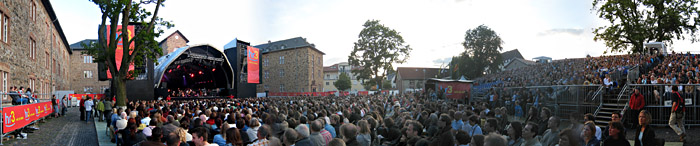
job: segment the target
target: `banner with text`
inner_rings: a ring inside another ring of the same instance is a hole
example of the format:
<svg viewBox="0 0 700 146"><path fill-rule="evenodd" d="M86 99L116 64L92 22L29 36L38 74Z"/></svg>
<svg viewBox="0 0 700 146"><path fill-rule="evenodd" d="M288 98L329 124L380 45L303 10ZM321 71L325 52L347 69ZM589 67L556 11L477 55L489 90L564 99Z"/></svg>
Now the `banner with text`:
<svg viewBox="0 0 700 146"><path fill-rule="evenodd" d="M2 108L3 120L3 128L2 132L7 133L23 127L29 124L33 121L37 120L43 117L47 116L53 112L53 108L51 102L43 102L39 103L29 104Z"/></svg>
<svg viewBox="0 0 700 146"><path fill-rule="evenodd" d="M456 99L463 99L469 93L471 88L471 84L469 83L455 82L439 82L438 85L438 89L443 92L445 97L447 98Z"/></svg>
<svg viewBox="0 0 700 146"><path fill-rule="evenodd" d="M259 74L259 49L251 46L247 46L247 82L250 83L260 83Z"/></svg>
<svg viewBox="0 0 700 146"><path fill-rule="evenodd" d="M116 30L118 30L116 35L118 42L117 47L114 53L115 53L115 61L117 70L121 69L120 68L123 56L124 40L121 39L123 38L118 36L122 34L122 25L118 25ZM129 40L126 40L127 42L134 38L135 34L135 28L133 25L129 25L128 27L127 25L127 35ZM130 43L128 50L129 48L129 50L130 55L133 51L134 47L134 43ZM129 65L129 67L128 71L130 71L134 70L134 65L133 63ZM112 78L111 74L109 70L107 70L107 75L108 79ZM107 25L106 31L107 30L111 30L111 25ZM109 37L111 32L107 31L105 36ZM107 41L107 45L109 45L109 41Z"/></svg>

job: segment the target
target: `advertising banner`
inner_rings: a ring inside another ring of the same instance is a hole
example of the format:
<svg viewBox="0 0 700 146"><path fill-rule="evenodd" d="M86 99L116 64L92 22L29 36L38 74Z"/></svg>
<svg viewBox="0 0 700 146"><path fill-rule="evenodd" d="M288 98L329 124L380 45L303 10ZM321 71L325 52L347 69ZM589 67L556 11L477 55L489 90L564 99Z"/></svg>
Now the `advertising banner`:
<svg viewBox="0 0 700 146"><path fill-rule="evenodd" d="M7 133L12 131L23 127L29 124L33 121L37 120L43 117L47 116L53 112L53 108L51 102L43 102L39 103L29 104L2 108L3 120L3 133Z"/></svg>
<svg viewBox="0 0 700 146"><path fill-rule="evenodd" d="M116 35L118 37L118 41L117 48L115 52L115 59L116 67L119 71L120 68L123 55L123 48L124 40L120 37L118 36L122 34L123 30L121 30L122 26L118 25L117 27L118 31ZM128 25L127 28L128 41L135 37L135 27L132 25ZM111 29L111 25L107 25L106 31L106 35L105 36L109 37L110 35L109 29L110 30ZM134 48L134 43L129 44L129 53L131 54ZM131 71L134 70L134 66L133 63L129 65L129 70L127 71ZM108 79L112 78L111 74L109 70L107 70L107 75ZM109 45L109 41L107 41L107 45Z"/></svg>
<svg viewBox="0 0 700 146"><path fill-rule="evenodd" d="M247 82L250 83L260 83L259 74L259 49L251 46L247 46Z"/></svg>
<svg viewBox="0 0 700 146"><path fill-rule="evenodd" d="M439 90L443 92L445 97L447 98L456 99L463 99L469 93L471 88L471 84L470 83L452 82L439 82L438 85Z"/></svg>
<svg viewBox="0 0 700 146"><path fill-rule="evenodd" d="M101 99L106 95L102 94L69 94L68 96L72 98L74 97L75 98L79 100L81 100L83 96L87 97L91 97L92 99L99 100Z"/></svg>

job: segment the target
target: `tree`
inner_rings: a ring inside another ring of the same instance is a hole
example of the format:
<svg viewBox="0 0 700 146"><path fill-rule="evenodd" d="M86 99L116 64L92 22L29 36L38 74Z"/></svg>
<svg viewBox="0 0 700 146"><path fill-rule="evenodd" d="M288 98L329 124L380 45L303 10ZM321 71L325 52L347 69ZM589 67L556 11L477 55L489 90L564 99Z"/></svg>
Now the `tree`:
<svg viewBox="0 0 700 146"><path fill-rule="evenodd" d="M101 22L98 32L98 41L93 44L89 44L85 45L86 50L85 54L93 55L96 62L102 62L106 64L112 77L111 81L112 91L116 96L116 102L117 106L126 106L126 81L139 72L129 71L129 67L132 63L136 66L144 65L147 60L155 60L156 57L162 55L162 50L158 45L158 41L154 40L164 32L160 27L163 26L169 28L174 25L158 17L158 9L163 6L163 0L142 0L138 1L124 0L91 0L101 9ZM128 33L119 33L123 30L127 30L128 26L136 22L141 31L135 32L134 37L130 39ZM122 50L121 62L118 68L115 53ZM145 6L150 4L155 4L155 8L153 12L146 10ZM122 40L123 49L116 47L119 41ZM112 26L108 31L106 25ZM134 45L133 49L129 48L132 44ZM116 27L121 24L121 28Z"/></svg>
<svg viewBox="0 0 700 146"><path fill-rule="evenodd" d="M351 88L351 82L350 77L344 72L339 75L339 79L335 82L332 84L340 91L345 91Z"/></svg>
<svg viewBox="0 0 700 146"><path fill-rule="evenodd" d="M496 32L484 25L481 25L476 28L468 30L465 35L465 40L463 43L465 50L457 60L460 62L458 68L464 69L461 73L469 78L476 78L481 76L485 73L494 73L500 71L500 65L504 62L500 52L503 48L502 46L503 42Z"/></svg>
<svg viewBox="0 0 700 146"><path fill-rule="evenodd" d="M593 10L596 10L599 17L608 21L611 25L595 28L593 32L595 34L594 41L603 41L608 48L605 52L621 52L628 51L634 53L641 52L644 48L643 44L651 41L673 43L673 39L677 39L682 40L686 38L686 34L689 34L692 42L697 41L695 33L700 25L699 21L697 4L697 0L593 0Z"/></svg>
<svg viewBox="0 0 700 146"><path fill-rule="evenodd" d="M386 80L384 80L382 84L382 88L383 87L386 89L391 89L392 88L392 84L390 79Z"/></svg>
<svg viewBox="0 0 700 146"><path fill-rule="evenodd" d="M389 70L393 70L393 63L404 63L409 58L409 54L412 49L410 46L405 43L402 37L398 32L379 23L379 20L369 20L364 23L364 27L359 34L359 39L354 44L353 50L349 56L349 64L352 66L362 66L362 69L352 70L352 73L356 75L359 80L362 80L365 86L376 85L381 86L381 82L387 74ZM379 87L376 89L380 89L383 87Z"/></svg>

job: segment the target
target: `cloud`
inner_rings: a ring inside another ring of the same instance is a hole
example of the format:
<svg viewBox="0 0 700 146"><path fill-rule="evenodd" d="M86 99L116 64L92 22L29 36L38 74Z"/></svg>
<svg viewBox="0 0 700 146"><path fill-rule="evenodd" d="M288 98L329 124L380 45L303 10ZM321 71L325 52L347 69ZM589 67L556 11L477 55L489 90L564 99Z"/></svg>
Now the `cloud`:
<svg viewBox="0 0 700 146"><path fill-rule="evenodd" d="M441 65L450 63L452 59L452 57L447 57L445 58L439 58L435 60L433 60L433 62L436 66L440 66Z"/></svg>
<svg viewBox="0 0 700 146"><path fill-rule="evenodd" d="M560 34L564 33L579 36L577 35L582 35L584 31L583 29L565 28L567 29L553 29L547 30L543 32L538 33L537 36L546 36L551 35Z"/></svg>

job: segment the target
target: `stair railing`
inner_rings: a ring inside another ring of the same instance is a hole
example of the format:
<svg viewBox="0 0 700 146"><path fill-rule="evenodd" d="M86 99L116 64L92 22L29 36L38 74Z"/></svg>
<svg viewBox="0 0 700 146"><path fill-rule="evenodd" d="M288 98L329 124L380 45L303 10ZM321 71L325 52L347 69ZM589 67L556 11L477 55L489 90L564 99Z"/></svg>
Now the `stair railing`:
<svg viewBox="0 0 700 146"><path fill-rule="evenodd" d="M596 97L597 99L599 95L601 95L602 90L604 87L604 85L600 85L602 86L599 86L598 91L596 91L592 100L596 100ZM594 116L597 116L598 112L601 110L603 103L602 95L599 100L599 105L594 113Z"/></svg>
<svg viewBox="0 0 700 146"><path fill-rule="evenodd" d="M626 111L627 110L629 106L629 102L625 102L625 105L620 114L621 122L624 122L624 119ZM628 88L634 89L630 87L628 87L628 85L626 84L622 91L620 93L618 97L618 98L617 102L619 103L621 99L624 95L623 93L626 93L628 89Z"/></svg>

